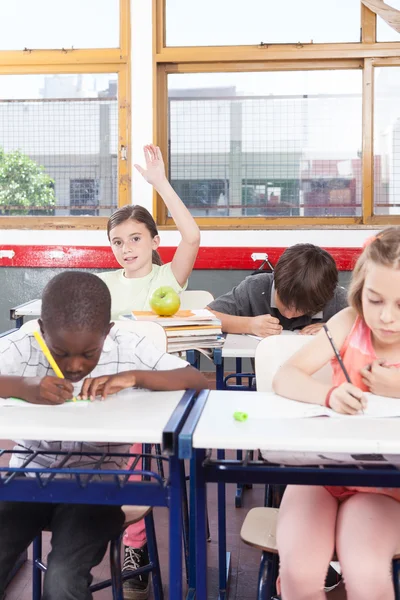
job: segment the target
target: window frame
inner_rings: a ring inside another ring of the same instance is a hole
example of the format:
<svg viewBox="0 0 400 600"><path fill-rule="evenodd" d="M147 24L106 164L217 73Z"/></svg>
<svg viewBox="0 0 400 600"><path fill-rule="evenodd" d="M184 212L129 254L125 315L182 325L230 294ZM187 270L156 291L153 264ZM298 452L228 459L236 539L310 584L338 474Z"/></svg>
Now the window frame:
<svg viewBox="0 0 400 600"><path fill-rule="evenodd" d="M167 47L165 43L166 35L166 0L153 0L153 52L154 122L155 142L162 150L168 173L168 95L167 78L169 74L183 73L281 71L339 69L363 69L362 96L362 215L354 217L194 217L201 229L260 229L304 227L316 226L332 228L353 226L372 227L389 224L400 224L400 215L374 215L373 145L374 81L374 68L379 66L400 66L400 42L376 42L376 15L360 2L361 26L360 43L302 44L278 44L246 46L188 47ZM173 220L169 217L164 203L158 194L153 194L153 213L160 229L175 229Z"/></svg>
<svg viewBox="0 0 400 600"><path fill-rule="evenodd" d="M119 0L119 32L120 48L90 49L23 50L19 51L0 50L0 75L63 74L88 73L116 73L118 78L118 207L129 203L131 196L131 177L130 154L131 129L130 114L131 97L130 68L131 39L130 28L130 0ZM0 229L59 230L63 229L86 230L105 230L108 217L60 216L39 217L31 216L0 216ZM120 152L125 147L125 153Z"/></svg>

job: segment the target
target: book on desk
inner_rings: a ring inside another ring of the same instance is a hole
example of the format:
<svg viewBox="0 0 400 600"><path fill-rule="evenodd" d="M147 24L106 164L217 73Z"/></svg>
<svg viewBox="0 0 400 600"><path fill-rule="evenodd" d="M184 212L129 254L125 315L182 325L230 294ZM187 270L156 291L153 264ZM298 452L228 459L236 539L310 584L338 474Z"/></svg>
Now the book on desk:
<svg viewBox="0 0 400 600"><path fill-rule="evenodd" d="M223 346L224 340L221 329L221 323L212 312L206 309L200 309L198 310L181 310L171 317L163 317L158 315L151 311L132 311L132 315L126 315L125 318L129 318L140 321L151 321L161 325L166 333L167 339L167 348L168 352L179 352L194 349L209 349Z"/></svg>

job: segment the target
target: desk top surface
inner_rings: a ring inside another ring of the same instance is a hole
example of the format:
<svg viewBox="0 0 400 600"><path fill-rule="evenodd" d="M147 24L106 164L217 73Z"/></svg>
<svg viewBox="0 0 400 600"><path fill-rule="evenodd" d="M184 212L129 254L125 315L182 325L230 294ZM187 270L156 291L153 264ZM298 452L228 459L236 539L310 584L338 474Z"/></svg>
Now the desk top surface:
<svg viewBox="0 0 400 600"><path fill-rule="evenodd" d="M238 449L251 450L259 448L272 451L297 452L332 452L400 454L400 418L358 418L354 417L342 418L321 417L307 418L268 418L268 404L278 401L273 393L226 391L211 391L193 436L193 448L211 448ZM242 411L248 413L248 421L238 422L233 417L234 411Z"/></svg>
<svg viewBox="0 0 400 600"><path fill-rule="evenodd" d="M17 317L22 316L40 316L41 312L41 299L37 299L26 303L21 306L15 310L15 314Z"/></svg>
<svg viewBox="0 0 400 600"><path fill-rule="evenodd" d="M228 334L222 349L222 356L225 358L254 358L255 356L256 349L260 341L259 339L247 335L239 334Z"/></svg>
<svg viewBox="0 0 400 600"><path fill-rule="evenodd" d="M163 430L177 405L183 396L184 391L162 392L149 392L138 390L126 390L103 401L69 403L58 406L32 405L19 407L0 406L0 439L24 439L70 441L131 443L161 443Z"/></svg>

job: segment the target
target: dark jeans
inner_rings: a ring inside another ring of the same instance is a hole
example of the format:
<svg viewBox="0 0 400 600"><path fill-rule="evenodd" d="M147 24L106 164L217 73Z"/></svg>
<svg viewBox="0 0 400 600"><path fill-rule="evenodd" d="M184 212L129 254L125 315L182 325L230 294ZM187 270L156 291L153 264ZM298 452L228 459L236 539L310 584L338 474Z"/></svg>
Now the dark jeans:
<svg viewBox="0 0 400 600"><path fill-rule="evenodd" d="M92 595L89 589L92 580L91 569L101 562L107 549L108 542L122 531L124 515L120 507L112 506L8 502L7 502L0 502L0 598L3 598L7 576L21 553L44 528L52 531L51 544L52 548L47 560L48 569L45 575L42 600L92 600Z"/></svg>

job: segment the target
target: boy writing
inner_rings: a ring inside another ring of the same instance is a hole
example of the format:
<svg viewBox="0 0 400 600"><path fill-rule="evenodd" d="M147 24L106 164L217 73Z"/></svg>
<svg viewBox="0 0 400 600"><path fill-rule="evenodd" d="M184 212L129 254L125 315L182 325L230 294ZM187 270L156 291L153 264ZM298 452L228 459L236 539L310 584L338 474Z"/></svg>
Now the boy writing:
<svg viewBox="0 0 400 600"><path fill-rule="evenodd" d="M107 285L95 275L81 272L63 272L49 282L43 293L40 329L49 349L66 379L57 379L41 351L32 333L16 332L0 341L0 397L16 396L29 402L41 404L60 404L79 394L84 398L112 393L131 387L159 390L201 389L208 386L201 374L179 358L160 352L144 338L125 331L114 331L110 322L111 300ZM18 556L45 527L52 531L52 549L48 559L48 568L44 580L43 600L90 600L91 569L103 559L109 540L120 533L125 519L120 507L12 502L0 502L0 599L4 596L6 579ZM69 463L69 467L89 467L97 461L95 455L91 463L90 453L108 450L118 453L128 452L131 444L67 443L65 448L63 442L18 440L16 449L47 451L51 454L66 449L86 453L85 460ZM63 458L55 460L53 455L40 454L29 465L33 467L57 467ZM111 468L124 466L124 459L112 457L113 463L105 466ZM25 458L14 453L11 466L20 466Z"/></svg>
<svg viewBox="0 0 400 600"><path fill-rule="evenodd" d="M222 322L222 331L227 333L250 334L262 337L280 334L282 330L301 330L301 334L314 335L328 319L347 306L347 293L338 283L338 271L334 260L331 255L320 247L309 244L297 244L287 248L276 264L274 273L261 273L248 277L231 291L213 301L208 307Z"/></svg>

